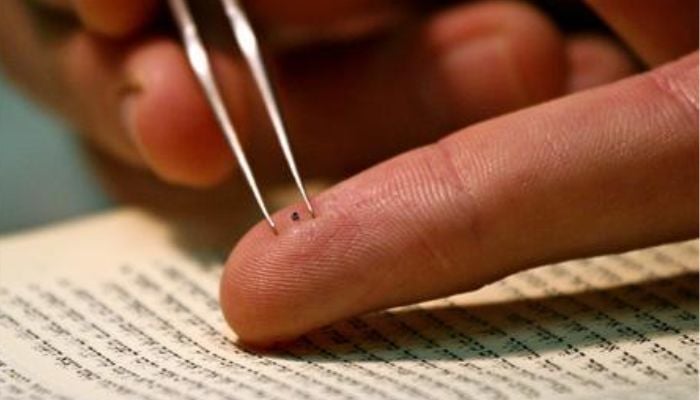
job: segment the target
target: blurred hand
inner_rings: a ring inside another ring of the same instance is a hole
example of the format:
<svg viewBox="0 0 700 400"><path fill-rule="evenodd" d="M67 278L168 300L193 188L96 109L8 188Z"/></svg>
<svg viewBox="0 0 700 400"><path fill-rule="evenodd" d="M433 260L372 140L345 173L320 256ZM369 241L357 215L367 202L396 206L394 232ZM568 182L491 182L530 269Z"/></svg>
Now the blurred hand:
<svg viewBox="0 0 700 400"><path fill-rule="evenodd" d="M264 224L255 227L236 247L227 264L220 297L225 315L243 341L261 345L286 340L323 325L356 314L473 289L518 270L547 262L684 238L697 233L698 121L697 1L588 1L648 66L666 65L626 80L619 79L636 73L636 64L618 42L599 34L566 36L537 8L517 1L481 1L452 6L438 13L418 14L414 2L361 0L287 2L272 0L246 2L269 43L285 113L304 176L344 176L401 151L428 144L369 169L313 198L319 217L292 223L288 215L304 208L296 204L275 215L281 234L275 237ZM19 0L0 2L0 52L9 75L75 124L94 143L127 163L149 169L166 181L189 186L210 186L234 172L234 163L188 67L177 37L154 28L159 2L103 0L43 1L59 12L48 13ZM240 59L225 47L212 51L228 104L253 160L265 160L259 168L283 176L280 161L267 155L278 152ZM68 16L56 27L59 14Z"/></svg>
<svg viewBox="0 0 700 400"><path fill-rule="evenodd" d="M305 0L304 6L279 0L258 0L246 2L268 44L295 150L305 176L344 177L390 155L428 143L461 126L577 90L615 80L635 72L634 64L618 44L602 35L564 37L541 12L523 3L502 1L471 4L424 17L417 15L413 2L354 0L329 1ZM127 163L149 169L168 182L188 186L213 186L235 171L235 163L183 54L178 35L152 22L156 16L167 14L161 1L77 0L43 0L45 8L23 0L7 0L0 3L0 52L6 71L42 101L69 119L93 143ZM272 156L280 153L242 61L233 51L233 44L225 42L211 50L227 101L250 155L261 178L286 176L279 158ZM221 37L230 35L224 21L211 15L206 26ZM190 3L215 5L215 1Z"/></svg>

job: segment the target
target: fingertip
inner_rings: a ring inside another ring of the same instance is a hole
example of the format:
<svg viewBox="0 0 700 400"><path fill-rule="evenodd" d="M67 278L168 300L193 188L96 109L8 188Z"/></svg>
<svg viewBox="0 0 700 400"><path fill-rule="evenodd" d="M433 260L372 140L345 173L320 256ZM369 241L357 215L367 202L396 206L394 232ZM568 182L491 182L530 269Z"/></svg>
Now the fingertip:
<svg viewBox="0 0 700 400"><path fill-rule="evenodd" d="M457 6L437 15L427 27L427 37L440 59L439 73L442 77L442 91L455 115L467 117L467 120L458 120L460 124L469 123L550 99L564 92L567 72L563 37L550 20L534 7L520 2L498 0Z"/></svg>
<svg viewBox="0 0 700 400"><path fill-rule="evenodd" d="M362 274L362 268L366 265L359 261L353 266L348 266L348 257L338 257L342 250L360 231L346 217L328 212L326 208L322 208L318 217L295 221L287 218L293 211L304 209L301 205L280 211L276 216L279 232L276 236L264 222L256 226L237 244L226 264L220 287L220 299L224 316L243 344L264 349L280 343L287 343L310 330L318 328L349 312L353 313L362 312L361 289L371 284L366 280L371 274Z"/></svg>
<svg viewBox="0 0 700 400"><path fill-rule="evenodd" d="M168 40L155 40L144 45L133 53L127 64L128 74L138 82L139 91L125 100L125 117L127 130L151 168L163 179L172 183L197 187L212 186L224 180L233 167L233 161L226 142L202 93L180 47ZM226 71L227 81L235 84L239 76L236 66L229 64ZM229 107L232 112L241 113L242 101Z"/></svg>
<svg viewBox="0 0 700 400"><path fill-rule="evenodd" d="M259 348L269 348L276 342L283 339L284 335L277 332L273 332L268 325L273 326L275 331L285 331L281 327L282 321L271 312L269 306L265 307L260 305L270 303L264 298L269 295L267 289L259 290L262 283L251 275L251 269L250 265L254 263L258 253L264 253L266 248L274 242L274 234L265 223L261 222L252 229L236 246L228 258L220 283L220 302L223 314L230 327L235 331L239 342L246 347Z"/></svg>
<svg viewBox="0 0 700 400"><path fill-rule="evenodd" d="M88 29L101 34L113 37L122 37L133 33L141 28L150 20L157 9L158 5L158 0L123 1L113 0L73 0L73 4L78 15Z"/></svg>
<svg viewBox="0 0 700 400"><path fill-rule="evenodd" d="M453 222L443 223L444 219L452 220L457 211L434 205L433 200L444 202L449 195L443 188L444 183L433 183L434 174L444 173L437 158L438 153L430 148L422 148L369 170L322 193L312 199L318 216L295 221L290 217L294 211L304 210L303 204L297 204L274 215L280 233L276 236L261 222L236 245L226 265L220 288L220 299L225 318L243 342L263 346L286 341L339 320L372 311L468 289L476 283L483 283L486 276L496 272L486 269L465 274L456 268L444 266L431 248L438 242L454 251L451 242L472 228L463 215L458 220L468 228L455 228L454 237L444 234L453 227ZM469 252L475 261L479 259L479 251L470 251L475 245L461 244L460 251ZM430 220L435 225L418 230ZM433 222L431 214L440 214Z"/></svg>

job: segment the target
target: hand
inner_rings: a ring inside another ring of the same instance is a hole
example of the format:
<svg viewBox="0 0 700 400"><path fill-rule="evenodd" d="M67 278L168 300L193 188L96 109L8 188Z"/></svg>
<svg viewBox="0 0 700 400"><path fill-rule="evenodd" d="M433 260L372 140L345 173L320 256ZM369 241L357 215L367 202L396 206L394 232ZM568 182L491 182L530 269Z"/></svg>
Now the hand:
<svg viewBox="0 0 700 400"><path fill-rule="evenodd" d="M464 128L434 143L398 156L335 186L313 200L319 216L299 222L289 221L290 213L304 208L297 204L275 215L281 234L275 237L265 224L257 225L235 248L227 264L221 287L221 302L228 321L244 342L260 345L283 341L334 321L362 313L471 290L522 269L551 262L697 236L698 206L698 103L697 2L618 1L592 0L588 1L649 65L667 64L637 76ZM463 110L521 86L505 85L492 77L489 70L497 61L489 57L476 72L461 64L464 75L453 73L454 95L479 79L481 72L493 91L465 92L457 106ZM452 22L466 28L473 22L469 13L494 7L483 3L453 10ZM526 81L532 83L556 72L534 68ZM511 76L500 70L498 76Z"/></svg>
<svg viewBox="0 0 700 400"><path fill-rule="evenodd" d="M632 74L636 67L619 44L601 35L566 37L539 11L521 3L499 1L463 6L424 18L406 3L367 0L307 1L302 8L280 0L248 1L249 9L266 37L264 41L277 56L273 61L292 140L305 177L345 177L387 157L435 140L450 131L467 124ZM235 171L235 164L184 56L177 35L153 21L163 1L78 0L7 0L0 2L0 55L7 73L39 99L69 119L90 142L128 164L150 170L169 183L198 187L215 185ZM212 53L231 110L260 179L287 178L278 149L242 63L225 44ZM225 36L229 29L216 18L211 18L210 29L222 24Z"/></svg>
<svg viewBox="0 0 700 400"><path fill-rule="evenodd" d="M288 217L301 206L290 207L275 217L282 226L280 237L272 236L265 225L256 227L234 250L222 282L222 305L229 321L244 341L262 345L290 338L327 323L359 313L472 289L515 271L549 261L680 238L695 233L697 212L697 63L692 57L655 72L469 127L442 140L370 169L314 199L319 217L294 223ZM447 131L587 88L613 82L635 72L637 65L616 42L602 35L565 36L539 11L522 3L501 1L470 3L420 18L411 3L360 0L324 1L306 0L308 7L288 7L288 1L248 1L248 5L276 56L274 66L296 152L305 176L345 176L397 152L437 140ZM235 165L187 65L176 37L151 24L159 1L125 2L113 0L43 0L81 21L56 24L57 13L45 13L19 0L0 1L0 51L6 71L37 97L71 120L92 142L123 161L152 171L168 182L190 186L211 186L229 175ZM588 0L651 66L671 60L697 49L697 4L683 1L661 6L652 1L611 2ZM262 170L280 176L281 162L267 155L278 153L240 61L225 48L214 51L215 64L231 109L253 159L264 159Z"/></svg>

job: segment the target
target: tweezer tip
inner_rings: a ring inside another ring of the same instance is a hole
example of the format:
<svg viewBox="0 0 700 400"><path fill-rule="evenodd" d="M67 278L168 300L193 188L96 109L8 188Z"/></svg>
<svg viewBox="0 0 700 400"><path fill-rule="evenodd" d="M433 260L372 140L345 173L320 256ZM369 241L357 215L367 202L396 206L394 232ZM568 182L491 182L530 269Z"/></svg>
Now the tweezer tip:
<svg viewBox="0 0 700 400"><path fill-rule="evenodd" d="M302 198L307 210L313 219L314 218L316 217L316 213L312 205L309 197L306 192L306 191L303 186L301 183L298 185L301 195ZM300 182L300 178L299 181Z"/></svg>
<svg viewBox="0 0 700 400"><path fill-rule="evenodd" d="M272 217L267 217L266 220L268 224L268 225L274 234L277 235L279 233L276 225L272 219L270 218Z"/></svg>

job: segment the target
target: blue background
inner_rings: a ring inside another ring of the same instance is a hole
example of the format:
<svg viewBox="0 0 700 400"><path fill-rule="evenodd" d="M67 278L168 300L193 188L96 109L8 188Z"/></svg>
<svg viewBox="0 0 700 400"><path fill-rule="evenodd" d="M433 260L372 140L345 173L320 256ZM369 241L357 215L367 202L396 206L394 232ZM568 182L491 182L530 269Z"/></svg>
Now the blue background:
<svg viewBox="0 0 700 400"><path fill-rule="evenodd" d="M109 208L111 203L92 174L75 133L60 120L50 115L20 93L0 74L0 233L13 232Z"/></svg>

